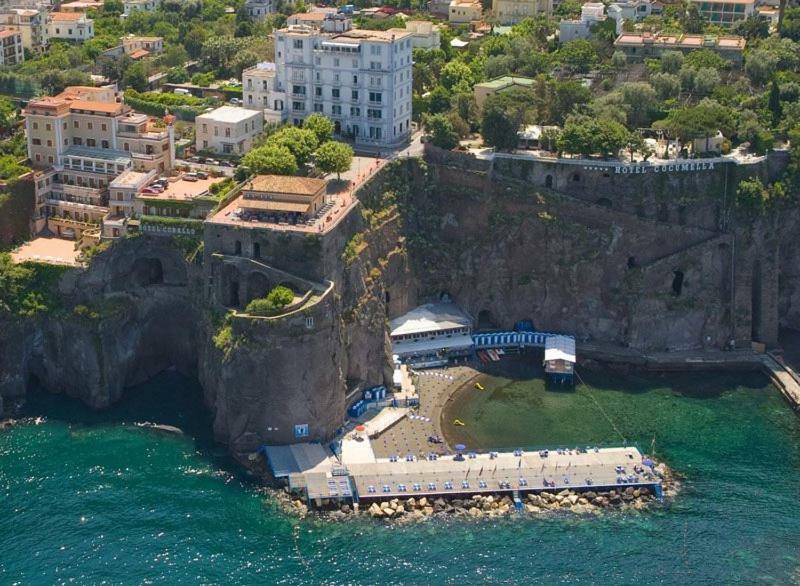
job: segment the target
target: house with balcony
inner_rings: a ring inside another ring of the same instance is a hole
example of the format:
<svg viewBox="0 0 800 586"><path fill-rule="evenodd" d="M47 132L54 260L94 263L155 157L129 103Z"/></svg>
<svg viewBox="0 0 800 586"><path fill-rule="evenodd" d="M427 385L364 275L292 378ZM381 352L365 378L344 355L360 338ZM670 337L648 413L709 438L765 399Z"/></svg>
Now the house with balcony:
<svg viewBox="0 0 800 586"><path fill-rule="evenodd" d="M20 31L22 47L34 53L39 53L46 48L48 41L47 25L48 21L48 11L42 6L37 8L0 8L0 26L7 28L12 27Z"/></svg>
<svg viewBox="0 0 800 586"><path fill-rule="evenodd" d="M697 7L699 12L709 23L728 28L733 26L737 23L754 15L756 11L756 0L691 0Z"/></svg>
<svg viewBox="0 0 800 586"><path fill-rule="evenodd" d="M276 67L274 63L268 62L261 62L252 67L245 69L242 75L243 107L255 110L262 109L266 122L280 122L282 118L283 99L272 97L276 92Z"/></svg>
<svg viewBox="0 0 800 586"><path fill-rule="evenodd" d="M24 62L24 54L21 31L14 27L10 27L0 30L0 66L12 66Z"/></svg>
<svg viewBox="0 0 800 586"><path fill-rule="evenodd" d="M448 21L453 24L467 24L478 21L482 19L483 8L481 2L476 0L451 0L449 6Z"/></svg>
<svg viewBox="0 0 800 586"><path fill-rule="evenodd" d="M623 33L614 41L614 46L625 54L628 62L642 62L648 58L659 58L666 51L680 51L686 54L692 51L702 49L709 49L738 66L742 64L746 41L744 37L733 35L720 36L708 34L709 35L674 33L653 34L648 33Z"/></svg>
<svg viewBox="0 0 800 586"><path fill-rule="evenodd" d="M492 5L492 13L500 25L512 25L517 23L526 18L533 18L539 16L548 16L552 14L553 6L552 0L493 0Z"/></svg>

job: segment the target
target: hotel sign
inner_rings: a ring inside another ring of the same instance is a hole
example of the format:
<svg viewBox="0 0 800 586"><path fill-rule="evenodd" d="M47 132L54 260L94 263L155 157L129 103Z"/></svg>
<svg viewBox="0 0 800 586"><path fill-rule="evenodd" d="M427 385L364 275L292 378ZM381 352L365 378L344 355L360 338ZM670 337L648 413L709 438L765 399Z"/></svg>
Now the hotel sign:
<svg viewBox="0 0 800 586"><path fill-rule="evenodd" d="M614 174L633 174L656 173L688 172L709 170L713 170L715 166L714 162L686 162L682 163L672 163L643 166L639 165L618 165L614 167Z"/></svg>

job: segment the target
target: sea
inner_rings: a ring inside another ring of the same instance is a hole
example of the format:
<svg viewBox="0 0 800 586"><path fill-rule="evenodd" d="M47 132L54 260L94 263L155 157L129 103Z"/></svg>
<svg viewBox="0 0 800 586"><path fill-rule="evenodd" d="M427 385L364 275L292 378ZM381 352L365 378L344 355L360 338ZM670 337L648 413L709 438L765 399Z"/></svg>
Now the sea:
<svg viewBox="0 0 800 586"><path fill-rule="evenodd" d="M122 402L102 413L92 412L74 400L33 389L25 408L26 423L0 431L0 585L103 584L460 584L800 584L800 420L761 374L743 373L644 374L603 371L581 372L584 383L573 389L548 388L534 367L484 376L485 392L467 388L448 405L445 417L460 417L467 425L447 430L473 448L635 444L666 462L681 478L680 492L673 500L643 512L608 512L596 517L515 515L488 520L438 519L411 525L386 524L364 518L333 522L312 517L301 520L282 512L273 497L233 464L211 438L211 420L201 406L198 383L171 371L127 392ZM181 428L180 434L139 427L145 421Z"/></svg>

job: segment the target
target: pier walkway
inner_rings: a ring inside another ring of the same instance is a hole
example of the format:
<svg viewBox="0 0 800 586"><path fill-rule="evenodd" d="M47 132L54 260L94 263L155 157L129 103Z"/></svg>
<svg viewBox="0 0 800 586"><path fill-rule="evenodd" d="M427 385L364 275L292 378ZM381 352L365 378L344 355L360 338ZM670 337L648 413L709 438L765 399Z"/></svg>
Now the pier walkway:
<svg viewBox="0 0 800 586"><path fill-rule="evenodd" d="M780 358L769 354L759 355L764 366L772 381L795 410L800 410L800 376Z"/></svg>

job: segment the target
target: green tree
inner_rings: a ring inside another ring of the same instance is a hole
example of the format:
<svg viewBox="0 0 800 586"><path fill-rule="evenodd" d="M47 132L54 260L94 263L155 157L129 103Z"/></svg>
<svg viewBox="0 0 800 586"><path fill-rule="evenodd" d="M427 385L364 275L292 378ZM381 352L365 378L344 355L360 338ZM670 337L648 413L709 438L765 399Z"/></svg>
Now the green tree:
<svg viewBox="0 0 800 586"><path fill-rule="evenodd" d="M454 129L450 120L445 114L437 114L427 118L426 127L431 135L431 142L438 147L448 150L455 148L458 144L458 135Z"/></svg>
<svg viewBox="0 0 800 586"><path fill-rule="evenodd" d="M665 73L677 74L680 70L684 61L684 54L680 51L666 51L661 55L660 62L661 71Z"/></svg>
<svg viewBox="0 0 800 586"><path fill-rule="evenodd" d="M450 109L450 93L444 86L438 86L430 92L428 99L428 111L433 114L445 112Z"/></svg>
<svg viewBox="0 0 800 586"><path fill-rule="evenodd" d="M491 96L486 101L483 107L481 119L481 133L486 144L500 150L511 150L517 147L518 141L518 137L517 133L520 127L519 121L513 119L509 116L504 104L501 100L493 99L497 96Z"/></svg>
<svg viewBox="0 0 800 586"><path fill-rule="evenodd" d="M284 146L272 144L268 144L251 150L241 159L241 165L247 168L252 173L259 174L294 175L298 170L298 165L294 156L290 150Z"/></svg>
<svg viewBox="0 0 800 586"><path fill-rule="evenodd" d="M753 84L761 86L767 83L773 76L778 67L779 57L777 53L767 49L758 49L748 52L745 63L745 71Z"/></svg>
<svg viewBox="0 0 800 586"><path fill-rule="evenodd" d="M697 70L695 74L694 83L694 88L695 92L701 95L709 95L716 87L720 85L721 81L720 75L716 69L708 67L704 67Z"/></svg>
<svg viewBox="0 0 800 586"><path fill-rule="evenodd" d="M680 79L676 75L669 73L656 73L650 77L650 82L661 100L664 100L678 97L681 89Z"/></svg>
<svg viewBox="0 0 800 586"><path fill-rule="evenodd" d="M595 49L591 42L583 39L574 39L562 45L557 54L559 61L570 70L577 73L587 73L598 62L598 57Z"/></svg>
<svg viewBox="0 0 800 586"><path fill-rule="evenodd" d="M144 66L141 62L137 62L128 67L123 76L121 82L123 87L135 89L137 91L146 91L148 87L148 78Z"/></svg>
<svg viewBox="0 0 800 586"><path fill-rule="evenodd" d="M317 168L326 173L336 172L339 180L341 173L349 170L352 164L352 160L354 155L352 147L345 143L333 141L327 141L320 145L315 154L315 161Z"/></svg>
<svg viewBox="0 0 800 586"><path fill-rule="evenodd" d="M294 293L290 288L283 285L278 285L269 292L265 298L257 298L249 302L245 310L247 314L256 315L268 315L287 306L293 302L294 298Z"/></svg>
<svg viewBox="0 0 800 586"><path fill-rule="evenodd" d="M697 70L703 68L711 68L717 70L724 70L730 68L730 62L722 57L712 49L705 48L703 49L691 51L685 56L683 64L685 66L691 67Z"/></svg>
<svg viewBox="0 0 800 586"><path fill-rule="evenodd" d="M13 102L5 96L0 96L0 132L7 135L14 127L17 117L16 108Z"/></svg>
<svg viewBox="0 0 800 586"><path fill-rule="evenodd" d="M752 15L746 19L738 22L733 28L733 32L744 37L750 41L766 38L769 34L769 24L767 20L756 15Z"/></svg>
<svg viewBox="0 0 800 586"><path fill-rule="evenodd" d="M658 104L658 100L656 92L650 84L643 82L627 82L620 86L619 90L627 107L628 115L628 123L633 127L649 126L652 114Z"/></svg>
<svg viewBox="0 0 800 586"><path fill-rule="evenodd" d="M782 107L780 97L780 89L777 80L773 77L768 100L768 107L771 113L773 127L778 125L781 119L782 113Z"/></svg>
<svg viewBox="0 0 800 586"><path fill-rule="evenodd" d="M314 112L303 121L303 129L310 130L316 135L319 145L332 140L335 127L334 123L328 118L322 114Z"/></svg>
<svg viewBox="0 0 800 586"><path fill-rule="evenodd" d="M698 5L693 2L687 2L683 8L684 8L679 17L681 27L685 33L698 34L704 32L705 21L699 11Z"/></svg>
<svg viewBox="0 0 800 586"><path fill-rule="evenodd" d="M612 54L611 61L612 66L616 69L620 70L625 68L627 64L627 59L625 54L621 51L617 50Z"/></svg>
<svg viewBox="0 0 800 586"><path fill-rule="evenodd" d="M793 7L783 10L783 17L780 28L780 36L800 42L800 7ZM785 5L785 1L781 1L781 7Z"/></svg>
<svg viewBox="0 0 800 586"><path fill-rule="evenodd" d="M292 153L297 163L301 167L311 160L311 156L317 148L319 143L316 134L311 130L290 126L282 129L269 137L266 144L276 145L285 147Z"/></svg>
<svg viewBox="0 0 800 586"><path fill-rule="evenodd" d="M448 90L452 90L455 86L464 85L471 87L474 83L474 77L471 69L464 63L460 61L451 61L442 66L440 77L440 82L442 86Z"/></svg>

